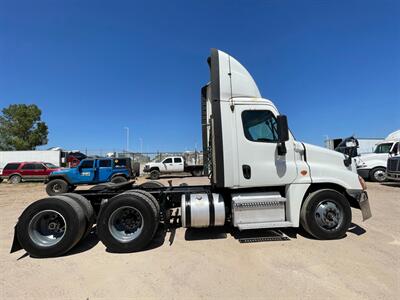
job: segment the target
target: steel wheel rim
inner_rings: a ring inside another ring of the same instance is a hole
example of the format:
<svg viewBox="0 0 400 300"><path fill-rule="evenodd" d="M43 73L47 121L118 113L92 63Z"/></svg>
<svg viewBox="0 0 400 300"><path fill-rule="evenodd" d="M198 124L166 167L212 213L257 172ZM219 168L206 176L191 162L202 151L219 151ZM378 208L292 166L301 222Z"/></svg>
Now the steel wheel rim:
<svg viewBox="0 0 400 300"><path fill-rule="evenodd" d="M66 232L67 224L64 217L58 212L54 210L43 210L34 216L29 223L28 228L28 232L29 236L33 243L39 246L44 247L48 247L53 246L58 243L62 240Z"/></svg>
<svg viewBox="0 0 400 300"><path fill-rule="evenodd" d="M378 170L374 172L374 178L378 181L384 181L386 179L386 175L385 171L381 170Z"/></svg>
<svg viewBox="0 0 400 300"><path fill-rule="evenodd" d="M116 209L111 215L109 219L108 224L109 231L113 237L117 240L122 243L127 243L132 241L136 239L142 233L144 226L144 219L140 211L134 207L130 206L123 206Z"/></svg>
<svg viewBox="0 0 400 300"><path fill-rule="evenodd" d="M342 209L332 200L326 200L319 203L315 210L314 216L318 226L324 230L329 231L334 231L342 225L344 219L344 215Z"/></svg>
<svg viewBox="0 0 400 300"><path fill-rule="evenodd" d="M52 189L54 193L60 192L61 188L60 184L56 183L57 184L54 184Z"/></svg>

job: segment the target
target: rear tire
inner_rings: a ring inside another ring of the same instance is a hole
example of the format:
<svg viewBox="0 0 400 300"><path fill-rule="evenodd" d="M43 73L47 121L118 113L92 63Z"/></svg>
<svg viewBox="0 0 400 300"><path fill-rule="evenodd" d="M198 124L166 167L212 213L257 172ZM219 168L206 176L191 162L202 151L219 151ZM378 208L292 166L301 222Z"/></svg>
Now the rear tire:
<svg viewBox="0 0 400 300"><path fill-rule="evenodd" d="M154 235L157 230L158 226L160 222L160 207L159 203L153 195L152 195L148 192L141 190L131 190L124 193L129 194L137 194L143 197L145 197L153 203L153 210L155 209L156 218L157 226L155 226L153 234Z"/></svg>
<svg viewBox="0 0 400 300"><path fill-rule="evenodd" d="M68 192L68 184L65 180L61 179L54 179L47 183L46 187L46 191L49 196L51 196L63 194Z"/></svg>
<svg viewBox="0 0 400 300"><path fill-rule="evenodd" d="M119 183L127 182L128 181L125 177L121 176L116 176L112 178L111 181L111 182L116 184Z"/></svg>
<svg viewBox="0 0 400 300"><path fill-rule="evenodd" d="M156 180L159 179L160 175L160 172L158 170L154 170L150 172L150 177L152 180Z"/></svg>
<svg viewBox="0 0 400 300"><path fill-rule="evenodd" d="M376 167L370 171L369 176L370 180L374 182L382 182L386 181L387 178L386 173L386 169L383 167Z"/></svg>
<svg viewBox="0 0 400 300"><path fill-rule="evenodd" d="M347 199L340 193L334 190L328 189L319 190L310 194L304 202L301 209L300 220L303 227L308 233L318 239L325 240L336 239L344 237L350 225L352 217L350 205Z"/></svg>
<svg viewBox="0 0 400 300"><path fill-rule="evenodd" d="M150 188L158 188L165 187L161 182L157 181L149 181L145 182L139 185L139 187L143 189Z"/></svg>
<svg viewBox="0 0 400 300"><path fill-rule="evenodd" d="M198 170L196 169L191 172L192 176L197 177L202 176L202 170Z"/></svg>
<svg viewBox="0 0 400 300"><path fill-rule="evenodd" d="M22 180L21 176L19 175L13 175L9 177L8 182L8 183L13 184L17 184L21 182Z"/></svg>
<svg viewBox="0 0 400 300"><path fill-rule="evenodd" d="M142 195L123 193L112 198L101 210L98 218L97 227L97 233L99 238L108 249L113 252L132 252L141 250L150 243L154 235L155 229L158 225L158 219L157 212L151 200Z"/></svg>
<svg viewBox="0 0 400 300"><path fill-rule="evenodd" d="M86 225L84 213L81 207L73 200L67 197L61 196L50 197L36 201L27 207L22 213L16 226L16 232L19 243L31 256L38 257L46 257L59 256L67 252L79 242L83 235Z"/></svg>
<svg viewBox="0 0 400 300"><path fill-rule="evenodd" d="M95 213L90 201L83 196L75 193L68 193L66 194L61 195L67 197L68 197L73 200L80 206L84 213L86 221L86 227L82 239L86 238L90 233L94 223L95 223L96 219ZM54 196L57 197L59 196Z"/></svg>

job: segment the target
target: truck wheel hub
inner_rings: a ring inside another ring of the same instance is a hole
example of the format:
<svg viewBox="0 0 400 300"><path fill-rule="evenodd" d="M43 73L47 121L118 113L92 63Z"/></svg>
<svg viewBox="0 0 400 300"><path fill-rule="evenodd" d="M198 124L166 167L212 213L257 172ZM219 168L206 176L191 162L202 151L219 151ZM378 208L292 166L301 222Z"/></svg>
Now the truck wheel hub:
<svg viewBox="0 0 400 300"><path fill-rule="evenodd" d="M315 214L315 218L317 223L322 229L327 230L334 230L340 226L343 220L343 217L341 212L338 206L333 202L328 200L329 201L324 201L319 204L316 209Z"/></svg>
<svg viewBox="0 0 400 300"><path fill-rule="evenodd" d="M29 236L33 243L42 247L47 247L52 246L58 243L63 237L65 233L66 229L66 223L64 218L61 214L56 211L52 210L45 210L36 214L31 220L28 226L28 232Z"/></svg>
<svg viewBox="0 0 400 300"><path fill-rule="evenodd" d="M111 215L109 219L108 225L110 233L114 238L120 242L125 243L129 242L135 239L140 235L143 230L143 226L144 224L142 215L136 208L128 206L124 206L116 209Z"/></svg>

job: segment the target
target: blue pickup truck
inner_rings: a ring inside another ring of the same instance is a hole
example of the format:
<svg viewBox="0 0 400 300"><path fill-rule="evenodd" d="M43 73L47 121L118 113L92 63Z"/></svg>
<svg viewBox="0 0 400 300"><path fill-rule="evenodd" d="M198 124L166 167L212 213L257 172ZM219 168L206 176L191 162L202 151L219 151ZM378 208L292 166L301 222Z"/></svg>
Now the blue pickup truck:
<svg viewBox="0 0 400 300"><path fill-rule="evenodd" d="M77 185L90 184L95 184L107 182L120 183L125 182L134 177L131 166L130 159L126 158L102 158L98 159L85 159L80 162L80 164L73 168L59 170L51 173L46 181L46 193L51 196L53 195L71 192L75 189Z"/></svg>

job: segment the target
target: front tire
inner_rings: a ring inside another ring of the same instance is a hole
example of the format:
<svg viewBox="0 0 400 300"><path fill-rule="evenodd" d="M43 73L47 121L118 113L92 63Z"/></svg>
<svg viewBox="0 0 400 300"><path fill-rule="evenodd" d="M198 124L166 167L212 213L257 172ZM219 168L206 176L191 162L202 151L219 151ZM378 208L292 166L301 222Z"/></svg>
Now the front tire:
<svg viewBox="0 0 400 300"><path fill-rule="evenodd" d="M334 190L328 189L319 190L312 193L306 198L301 209L300 220L304 229L315 238L323 240L328 240L342 238L346 233L350 225L352 217L350 205L346 198L340 193Z"/></svg>
<svg viewBox="0 0 400 300"><path fill-rule="evenodd" d="M112 198L101 210L98 218L97 227L97 233L99 238L108 249L113 252L132 252L141 250L149 244L153 237L158 225L158 218L156 209L151 200L144 196L136 193L129 194L123 193Z"/></svg>
<svg viewBox="0 0 400 300"><path fill-rule="evenodd" d="M9 183L12 184L17 184L21 182L22 180L21 176L17 175L12 175L8 180Z"/></svg>
<svg viewBox="0 0 400 300"><path fill-rule="evenodd" d="M150 179L155 180L159 179L160 175L160 172L158 170L154 170L150 172Z"/></svg>
<svg viewBox="0 0 400 300"><path fill-rule="evenodd" d="M68 184L65 180L61 179L54 179L47 183L46 187L46 191L49 196L52 196L67 193L68 191Z"/></svg>
<svg viewBox="0 0 400 300"><path fill-rule="evenodd" d="M386 169L382 167L378 167L371 170L369 176L370 180L374 182L382 182L386 181L387 178L386 173Z"/></svg>

